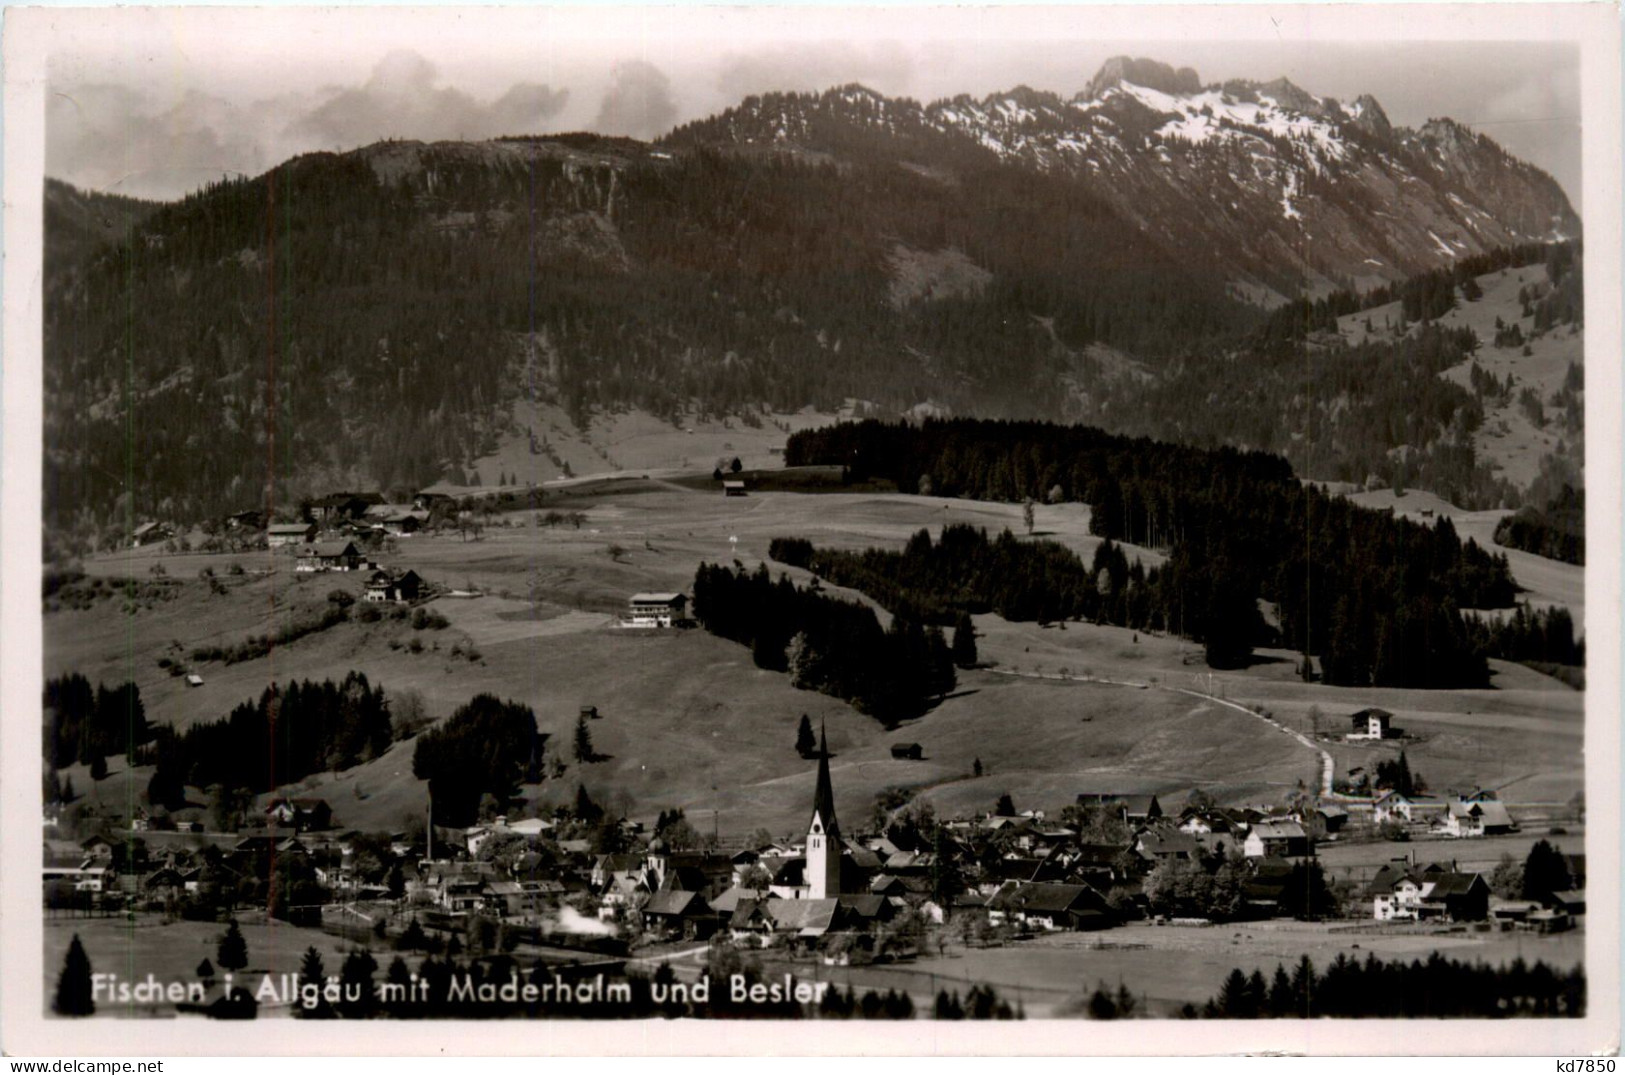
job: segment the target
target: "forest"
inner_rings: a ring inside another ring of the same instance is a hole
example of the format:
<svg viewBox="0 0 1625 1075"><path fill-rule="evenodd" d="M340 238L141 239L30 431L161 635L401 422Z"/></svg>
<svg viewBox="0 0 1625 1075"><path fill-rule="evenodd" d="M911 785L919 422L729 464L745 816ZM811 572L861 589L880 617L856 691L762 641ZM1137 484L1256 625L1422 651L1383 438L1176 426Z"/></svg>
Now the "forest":
<svg viewBox="0 0 1625 1075"><path fill-rule="evenodd" d="M1207 643L1209 662L1222 668L1247 662L1252 646L1264 641L1255 601L1261 598L1276 605L1280 625L1275 644L1320 657L1324 682L1348 686L1468 687L1488 684L1488 665L1466 635L1461 608L1510 608L1517 592L1505 559L1459 538L1448 518L1430 527L1355 505L1295 479L1286 460L1256 452L1212 451L1038 422L928 420L917 426L870 421L804 431L788 440L787 465L842 464L857 478L883 475L902 489L1001 501L1087 502L1092 533L1116 541L1167 550L1167 562L1145 578L1146 597L1122 597L1124 607L1142 611L1144 629L1162 630ZM921 578L954 579L940 561L974 547L959 535L951 545L914 544ZM974 568L969 561L958 565L960 578Z"/></svg>
<svg viewBox="0 0 1625 1075"><path fill-rule="evenodd" d="M114 687L98 684L94 689L81 673L71 673L46 680L43 701L45 721L43 740L45 760L52 769L62 769L77 763L105 770L105 757L122 754L130 756L150 739L152 731L147 722L139 688L131 681Z"/></svg>
<svg viewBox="0 0 1625 1075"><path fill-rule="evenodd" d="M152 804L175 808L185 803L185 787L243 789L257 795L321 772L342 770L380 756L394 740L389 706L383 687L373 687L363 673L352 671L340 682L289 681L285 686L269 685L256 700L245 701L220 720L195 724L178 734L168 724L158 728L138 761L157 765L147 790Z"/></svg>
<svg viewBox="0 0 1625 1075"><path fill-rule="evenodd" d="M1572 564L1585 565L1585 492L1565 484L1558 496L1541 507L1527 506L1499 521L1494 534L1495 541L1501 545Z"/></svg>
<svg viewBox="0 0 1625 1075"><path fill-rule="evenodd" d="M502 808L517 795L521 784L540 781L547 735L538 731L534 711L528 706L483 692L456 710L446 721L420 735L415 744L412 766L413 776L427 781L436 825L469 826L478 819L482 800L488 795Z"/></svg>
<svg viewBox="0 0 1625 1075"><path fill-rule="evenodd" d="M754 571L702 563L692 589L694 617L711 633L750 647L758 667L789 673L793 686L832 695L888 725L918 716L956 687L956 674L949 646L940 628L896 615L884 630L872 608L821 593L815 588L798 588L784 575L773 581L764 563Z"/></svg>

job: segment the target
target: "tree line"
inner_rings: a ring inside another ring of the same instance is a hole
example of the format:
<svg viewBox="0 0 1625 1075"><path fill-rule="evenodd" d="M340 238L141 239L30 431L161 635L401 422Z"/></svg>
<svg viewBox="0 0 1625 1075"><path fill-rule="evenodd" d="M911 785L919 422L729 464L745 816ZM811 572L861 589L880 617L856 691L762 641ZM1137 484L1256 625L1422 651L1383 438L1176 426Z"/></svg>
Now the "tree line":
<svg viewBox="0 0 1625 1075"><path fill-rule="evenodd" d="M1431 527L1359 506L1297 480L1286 460L1263 453L1202 449L1047 423L930 419L918 426L867 421L798 432L786 444L787 465L843 464L855 479L883 476L903 489L992 500L1085 501L1092 533L1117 541L1167 549L1168 559L1139 586L1132 585L1133 567L1111 553L1090 567L1111 587L1123 582L1127 596L1120 598L1123 626L1174 633L1204 643L1210 664L1223 667L1246 662L1254 645L1269 642L1321 657L1325 682L1353 686L1463 687L1487 684L1488 667L1467 636L1460 609L1511 607L1517 591L1505 558L1460 540L1448 518ZM951 602L977 567L978 541L957 532L942 543L918 542L901 560L928 566L907 577L953 586L936 600ZM1054 582L1064 595L1073 579L1083 593L1081 562L1041 549L1023 556L1065 566ZM1269 633L1256 606L1260 598L1275 603L1281 627Z"/></svg>
<svg viewBox="0 0 1625 1075"><path fill-rule="evenodd" d="M1499 966L1453 959L1435 951L1425 960L1384 960L1371 953L1363 962L1341 953L1323 972L1317 972L1311 959L1305 954L1290 974L1279 963L1271 980L1258 968L1249 975L1239 968L1233 969L1217 994L1201 1010L1203 1017L1241 1019L1272 1018L1500 1018L1523 1016L1579 1018L1585 1014L1587 989L1583 966L1563 972L1538 959L1532 966L1521 957Z"/></svg>
<svg viewBox="0 0 1625 1075"><path fill-rule="evenodd" d="M1585 492L1565 483L1558 496L1541 507L1527 506L1499 521L1493 539L1501 545L1572 564L1585 565Z"/></svg>
<svg viewBox="0 0 1625 1075"><path fill-rule="evenodd" d="M341 681L290 681L285 685L270 684L256 700L245 701L219 720L194 724L181 733L166 725L160 728L142 757L157 765L148 787L149 802L173 809L185 805L185 786L243 789L257 795L324 771L339 771L383 755L394 738L389 707L383 687L373 687L363 673L352 671Z"/></svg>
<svg viewBox="0 0 1625 1075"><path fill-rule="evenodd" d="M152 736L139 689L132 681L112 687L99 683L93 690L85 675L75 672L47 679L44 689L44 758L52 769L65 768L77 763L93 767L104 766L106 756L122 754L132 757Z"/></svg>
<svg viewBox="0 0 1625 1075"><path fill-rule="evenodd" d="M940 628L896 615L885 629L872 609L857 602L831 597L812 588L798 588L783 574L775 582L764 562L754 571L702 563L692 588L694 616L709 632L750 647L757 667L788 673L794 686L835 696L888 724L918 716L957 685L953 656Z"/></svg>

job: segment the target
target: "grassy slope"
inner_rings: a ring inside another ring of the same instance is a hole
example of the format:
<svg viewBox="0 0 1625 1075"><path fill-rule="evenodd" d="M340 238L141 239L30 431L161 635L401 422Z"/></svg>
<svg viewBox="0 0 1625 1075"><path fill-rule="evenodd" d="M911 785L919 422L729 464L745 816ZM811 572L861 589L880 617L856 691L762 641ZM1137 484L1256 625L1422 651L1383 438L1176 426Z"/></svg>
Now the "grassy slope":
<svg viewBox="0 0 1625 1075"><path fill-rule="evenodd" d="M543 804L573 796L578 779L601 801L623 795L640 818L676 804L703 828L713 808L723 834L799 828L811 799L813 770L790 748L801 713L829 726L840 814L854 827L867 815L874 792L891 785L919 785L942 812L984 810L1005 790L1022 806L1058 808L1082 790L1155 790L1177 801L1197 785L1238 801L1276 801L1315 768L1315 756L1293 739L1246 715L1165 690L1034 680L981 671L961 675L961 691L918 722L890 732L836 700L790 688L786 677L754 668L748 650L697 631L642 633L608 627L633 590L686 588L700 559L756 563L777 534L802 534L834 546L899 545L917 528L955 521L1020 528L1019 506L888 495L755 494L739 500L653 481L574 486L570 502L588 515L582 529L537 527L528 512L468 543L455 534L409 538L389 560L447 586L482 588L487 597L434 603L452 623L444 632L414 632L403 622L342 625L241 665L201 665L206 686L190 690L155 665L172 638L188 649L205 639L241 637L291 609L316 609L335 586L359 591L359 576L296 581L284 558L238 557L248 566L279 564L275 574L236 580L228 596L212 596L195 577L199 565L227 558L163 557L173 577L186 579L181 597L126 617L114 604L48 616L45 625L48 674L78 668L95 680L137 680L152 719L185 723L219 716L275 679L336 677L355 667L392 690L419 689L433 715L443 716L481 690L532 704L556 751L566 749L579 705L597 705L604 718L591 726L596 749L610 758L529 790ZM1209 679L1193 646L1112 628L1073 625L1064 631L982 617L981 655L1004 670L1072 673L1213 690L1233 699L1261 702L1306 729L1315 705L1332 721L1366 705L1384 705L1427 740L1407 747L1412 762L1435 786L1505 784L1513 801L1564 801L1578 786L1584 697L1520 668L1497 666L1499 690L1474 692L1351 691L1299 683L1287 658ZM422 786L410 776L410 742L346 774L313 778L305 789L329 798L344 825L391 829L423 808ZM1094 548L1084 507L1039 507L1037 528L1088 556ZM90 570L146 578L152 554L137 553L90 564ZM897 740L922 742L927 761L893 762L887 747ZM1339 765L1368 764L1384 747L1337 748ZM476 662L449 656L452 643L468 640L480 651ZM388 646L417 634L429 649L417 655ZM967 776L977 756L991 772L977 781Z"/></svg>

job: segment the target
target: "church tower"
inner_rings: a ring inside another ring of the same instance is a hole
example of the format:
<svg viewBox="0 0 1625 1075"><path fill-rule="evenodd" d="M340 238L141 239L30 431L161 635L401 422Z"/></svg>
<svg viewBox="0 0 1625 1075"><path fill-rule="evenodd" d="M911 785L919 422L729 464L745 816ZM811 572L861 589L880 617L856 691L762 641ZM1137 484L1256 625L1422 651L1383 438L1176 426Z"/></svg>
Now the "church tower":
<svg viewBox="0 0 1625 1075"><path fill-rule="evenodd" d="M833 793L828 764L827 742L821 726L820 734L819 764L813 809L806 846L805 878L809 888L808 896L812 899L832 898L840 895L842 847L835 812Z"/></svg>

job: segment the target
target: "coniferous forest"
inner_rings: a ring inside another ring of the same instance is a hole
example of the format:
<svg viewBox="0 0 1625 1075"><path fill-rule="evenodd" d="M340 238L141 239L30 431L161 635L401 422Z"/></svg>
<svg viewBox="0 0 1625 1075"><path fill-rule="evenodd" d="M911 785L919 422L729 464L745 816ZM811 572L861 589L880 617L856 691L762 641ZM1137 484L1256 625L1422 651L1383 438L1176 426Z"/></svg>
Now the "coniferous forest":
<svg viewBox="0 0 1625 1075"><path fill-rule="evenodd" d="M884 629L872 608L794 585L785 575L773 581L764 563L754 571L702 563L693 584L693 616L711 633L751 647L756 664L766 670L787 672L795 686L835 696L887 724L919 716L934 702L955 689L956 676L949 646L940 629L897 614Z"/></svg>
<svg viewBox="0 0 1625 1075"><path fill-rule="evenodd" d="M391 745L393 733L388 703L382 686L373 687L363 673L351 672L340 682L289 681L285 686L270 685L256 701L245 701L220 720L195 724L177 734L169 724L159 727L141 758L157 764L148 793L153 803L174 806L185 801L185 785L245 789L256 795L324 771L338 771L380 756Z"/></svg>
<svg viewBox="0 0 1625 1075"><path fill-rule="evenodd" d="M797 433L786 448L787 463L843 465L855 480L884 476L902 489L930 488L935 494L998 500L1081 501L1090 504L1092 532L1105 538L1167 550L1167 563L1112 598L1127 624L1209 642L1208 659L1218 667L1244 663L1252 646L1264 641L1256 600L1274 602L1281 626L1274 643L1319 657L1325 682L1350 686L1468 687L1488 684L1488 665L1462 623L1462 608L1510 608L1517 592L1504 558L1460 540L1447 518L1430 527L1360 507L1297 480L1285 460L1261 453L1211 451L1045 423L931 419L918 426L869 421ZM978 543L962 534L935 545L915 539L898 564L873 561L893 576L942 580L953 588L932 596L950 607L977 570ZM1068 599L1086 608L1079 588ZM849 557L836 570L855 570ZM1035 607L1030 615L1059 614ZM1131 582L1125 563L1119 581ZM1068 593L1065 574L1056 587ZM1082 579L1081 562L1070 573Z"/></svg>
<svg viewBox="0 0 1625 1075"><path fill-rule="evenodd" d="M1249 976L1238 967L1231 972L1217 995L1197 1014L1210 1018L1501 1018L1525 1016L1580 1018L1586 1012L1587 988L1583 967L1564 972L1538 960L1531 965L1521 958L1499 966L1453 959L1434 951L1426 961L1383 960L1372 953L1363 962L1341 954L1320 973L1306 955L1289 971L1279 964L1271 978L1257 968Z"/></svg>

